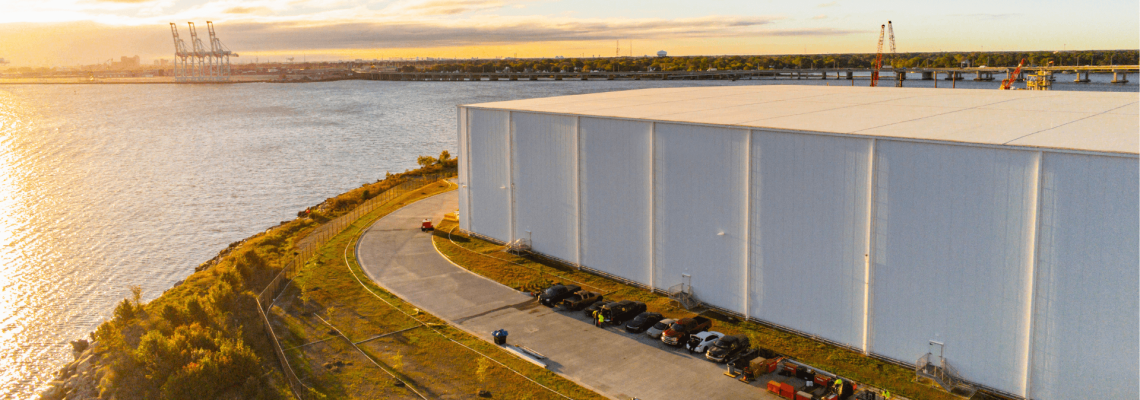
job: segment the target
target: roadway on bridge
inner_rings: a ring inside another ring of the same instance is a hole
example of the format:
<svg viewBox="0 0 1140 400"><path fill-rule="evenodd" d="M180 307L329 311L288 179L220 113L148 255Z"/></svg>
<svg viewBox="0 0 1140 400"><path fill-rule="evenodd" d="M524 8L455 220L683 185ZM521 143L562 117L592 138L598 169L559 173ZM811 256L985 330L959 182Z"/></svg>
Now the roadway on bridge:
<svg viewBox="0 0 1140 400"><path fill-rule="evenodd" d="M764 390L759 381L749 385L724 376L724 367L682 350L675 350L645 336L625 333L616 328L596 329L581 312L563 313L541 306L529 296L452 264L435 250L429 233L419 232L420 221L425 218L441 221L445 213L457 210L457 191L451 191L406 206L382 218L368 229L358 242L356 254L364 271L374 282L414 305L491 343L491 332L500 328L509 330L508 343L527 347L547 356L548 369L611 399L721 398L744 399L779 399Z"/></svg>

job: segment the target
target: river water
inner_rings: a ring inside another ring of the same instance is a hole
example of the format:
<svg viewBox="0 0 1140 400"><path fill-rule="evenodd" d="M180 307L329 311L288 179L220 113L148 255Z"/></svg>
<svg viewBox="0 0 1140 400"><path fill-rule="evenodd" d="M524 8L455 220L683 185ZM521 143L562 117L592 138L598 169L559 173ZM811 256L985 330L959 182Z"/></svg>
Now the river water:
<svg viewBox="0 0 1140 400"><path fill-rule="evenodd" d="M849 85L849 81L762 81L367 82L359 81L300 84L177 85L0 85L0 398L30 398L70 356L68 341L85 336L110 314L116 302L129 295L129 286L141 285L144 299L153 299L229 244L296 216L296 212L336 194L384 177L386 172L414 168L416 155L435 155L445 149L456 152L455 106L459 104L653 87L779 84ZM1111 75L1094 75L1092 84L1071 84L1072 76L1060 75L1054 90L1139 91L1137 84L1111 85ZM956 87L995 89L999 82L961 81ZM907 87L932 87L934 82L910 80Z"/></svg>

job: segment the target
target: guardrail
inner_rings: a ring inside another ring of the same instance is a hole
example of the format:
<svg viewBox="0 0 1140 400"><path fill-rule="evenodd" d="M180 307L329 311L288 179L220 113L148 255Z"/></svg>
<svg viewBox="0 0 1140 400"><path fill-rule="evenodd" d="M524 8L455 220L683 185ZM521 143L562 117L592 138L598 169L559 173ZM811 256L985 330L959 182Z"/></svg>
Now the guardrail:
<svg viewBox="0 0 1140 400"><path fill-rule="evenodd" d="M308 260L312 259L323 245L358 219L404 194L440 180L453 176L453 173L425 175L411 178L378 194L344 214L319 226L297 243L297 247L294 256L256 298L259 313L283 372L292 392L297 399L304 400L312 389L303 383L296 375L289 362L268 318L267 312L277 298L298 274Z"/></svg>

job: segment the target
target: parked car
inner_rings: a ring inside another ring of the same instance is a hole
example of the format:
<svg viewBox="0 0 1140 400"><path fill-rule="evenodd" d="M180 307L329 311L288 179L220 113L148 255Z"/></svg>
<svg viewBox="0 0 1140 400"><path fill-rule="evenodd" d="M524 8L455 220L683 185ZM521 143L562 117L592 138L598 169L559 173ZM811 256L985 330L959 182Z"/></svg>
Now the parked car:
<svg viewBox="0 0 1140 400"><path fill-rule="evenodd" d="M560 304L568 310L574 311L581 310L602 299L602 297L599 293L584 291L579 291L562 300Z"/></svg>
<svg viewBox="0 0 1140 400"><path fill-rule="evenodd" d="M646 330L646 335L654 339L659 339L664 331L668 329L675 321L674 319L663 319L655 324L650 328Z"/></svg>
<svg viewBox="0 0 1140 400"><path fill-rule="evenodd" d="M559 303L560 301L581 290L580 286L574 285L568 285L556 284L544 290L539 296L539 302L545 306L552 307Z"/></svg>
<svg viewBox="0 0 1140 400"><path fill-rule="evenodd" d="M613 304L615 302L602 299L595 302L589 306L582 311L588 316L593 316L593 312L598 310L602 307L609 304Z"/></svg>
<svg viewBox="0 0 1140 400"><path fill-rule="evenodd" d="M599 310L603 315L608 323L616 325L621 324L648 310L645 303L631 300L623 300L616 303L609 304L602 307Z"/></svg>
<svg viewBox="0 0 1140 400"><path fill-rule="evenodd" d="M712 344L706 354L706 359L719 363L723 363L733 358L742 351L749 349L751 345L748 337L744 335L729 335L721 338Z"/></svg>
<svg viewBox="0 0 1140 400"><path fill-rule="evenodd" d="M654 312L643 312L630 321L625 327L625 331L632 333L641 333L646 331L665 318L661 314Z"/></svg>
<svg viewBox="0 0 1140 400"><path fill-rule="evenodd" d="M662 333L661 338L662 342L668 345L677 346L683 345L687 340L689 335L708 330L711 326L711 322L708 318L697 316L698 317L684 318L673 323L669 328Z"/></svg>
<svg viewBox="0 0 1140 400"><path fill-rule="evenodd" d="M713 343L719 340L725 336L723 333L712 331L705 331L690 335L687 342L689 347L691 347L696 353L705 353Z"/></svg>

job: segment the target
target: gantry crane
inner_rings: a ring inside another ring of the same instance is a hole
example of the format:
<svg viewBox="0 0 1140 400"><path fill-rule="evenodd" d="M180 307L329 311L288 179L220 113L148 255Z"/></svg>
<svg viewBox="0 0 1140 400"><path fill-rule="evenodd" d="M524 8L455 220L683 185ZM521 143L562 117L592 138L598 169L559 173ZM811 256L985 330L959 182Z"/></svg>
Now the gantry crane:
<svg viewBox="0 0 1140 400"><path fill-rule="evenodd" d="M879 75L882 64L883 48L884 36L886 28L886 25L881 25L880 35L878 40L877 51L877 55L872 68L871 80L870 87L876 87L879 79Z"/></svg>
<svg viewBox="0 0 1140 400"><path fill-rule="evenodd" d="M212 75L210 69L212 69L212 54L206 50L202 42L198 37L196 33L196 29L193 22L188 22L193 50L192 55L196 66L193 80L200 81L207 75ZM210 66L207 66L207 61L209 61Z"/></svg>
<svg viewBox="0 0 1140 400"><path fill-rule="evenodd" d="M175 47L174 70L175 82L181 82L186 80L188 72L187 59L190 55L183 40L180 37L176 27L176 24L172 22L170 25L171 30Z"/></svg>
<svg viewBox="0 0 1140 400"><path fill-rule="evenodd" d="M238 53L234 53L224 46L221 41L217 38L212 21L207 21L208 30L210 38L212 56L217 65L216 73L211 75L212 79L218 81L228 80L231 75L231 71L230 56L239 57Z"/></svg>

